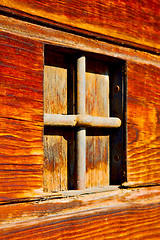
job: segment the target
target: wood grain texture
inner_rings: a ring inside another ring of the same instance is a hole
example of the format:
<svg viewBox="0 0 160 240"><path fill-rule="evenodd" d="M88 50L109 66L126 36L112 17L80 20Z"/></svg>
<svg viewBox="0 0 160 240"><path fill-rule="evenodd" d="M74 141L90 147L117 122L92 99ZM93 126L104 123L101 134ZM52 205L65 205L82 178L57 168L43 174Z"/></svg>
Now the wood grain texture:
<svg viewBox="0 0 160 240"><path fill-rule="evenodd" d="M158 204L160 201L160 186L154 186L154 187L131 189L125 189L109 190L105 192L97 193L84 194L84 195L71 196L66 198L60 198L50 200L46 198L46 201L41 201L40 199L36 201L10 204L0 205L0 223L4 225L8 223L22 221L31 219L35 219L38 217L46 217L51 215L58 216L65 214L69 214L70 212L74 212L89 211L91 208L95 211L101 208L111 209L115 209L117 211L125 206L125 208L132 207L136 207L141 205L154 204Z"/></svg>
<svg viewBox="0 0 160 240"><path fill-rule="evenodd" d="M106 1L104 0L98 0L91 2L88 0L82 0L80 3L74 0L69 2L66 0L60 1L56 0L56 1L51 0L46 2L37 0L32 1L16 0L15 1L9 0L1 0L1 5L3 10L7 11L8 6L8 12L16 12L13 10L18 10L17 14L22 16L27 13L30 18L41 17L37 20L44 21L51 20L52 24L55 24L61 26L66 24L65 28L69 28L80 32L84 30L88 33L93 33L102 35L120 42L126 42L131 45L138 44L143 48L146 47L155 49L155 51L159 51L160 47L159 29L160 17L160 5L158 0L146 0L148 1L141 0L137 2L123 0L119 2L115 0Z"/></svg>
<svg viewBox="0 0 160 240"><path fill-rule="evenodd" d="M129 182L138 182L142 184L146 182L155 183L160 183L160 68L155 67L150 65L142 65L131 62L128 62L128 125L128 143L127 147L128 161L127 165L128 179Z"/></svg>
<svg viewBox="0 0 160 240"><path fill-rule="evenodd" d="M47 55L45 60L44 73L44 113L51 114L67 114L67 65L64 59L64 55L59 53L58 55L54 52L48 53L47 51ZM44 135L44 176L43 174L44 180L44 191L48 191L51 192L55 191L68 190L67 167L67 143L66 139L62 136L55 136L49 133Z"/></svg>
<svg viewBox="0 0 160 240"><path fill-rule="evenodd" d="M109 76L107 63L102 61L87 59L86 64L86 113L92 116L109 117ZM105 136L105 133L101 133L103 136L94 136L96 131L93 127L90 133L86 138L86 188L95 187L100 187L104 186L109 185L109 136ZM104 132L104 130L101 131Z"/></svg>
<svg viewBox="0 0 160 240"><path fill-rule="evenodd" d="M24 44L25 48L38 48L26 44L26 42L19 35L35 39L37 39L46 43L55 44L62 46L67 46L78 49L82 48L88 51L94 51L101 54L106 54L110 56L117 57L131 61L128 70L129 95L128 102L128 124L129 138L128 143L130 143L128 155L129 159L128 170L128 179L132 182L136 180L135 173L139 167L134 164L134 160L130 162L130 159L135 159L130 150L134 143L132 143L132 138L137 134L132 123L132 117L136 125L136 114L138 114L138 119L141 119L141 113L143 112L149 114L148 109L145 105L145 102L150 105L150 109L155 117L154 103L152 110L152 105L149 100L147 100L148 97L152 99L152 102L157 101L156 105L158 106L158 101L159 95L153 99L153 98L158 90L156 89L153 94L149 93L150 89L148 83L153 78L153 83L156 82L156 86L158 86L159 80L159 56L134 50L112 45L101 41L96 41L82 37L75 36L72 34L65 34L65 40L63 33L52 29L49 29L20 21L14 19L1 16L1 29L3 30L1 33L1 41L4 46L7 38L8 46L14 47L12 46L18 47L20 43ZM22 72L25 79L31 79L33 88L38 88L39 84L39 72L29 71L22 65L27 61L23 56L23 61L19 62L23 67L21 67L21 71L2 65L1 68L2 69L9 86L12 84L12 79L9 77L13 74L16 79L16 84L21 86ZM20 110L28 121L34 120L32 122L33 126L41 116L39 113L41 103L36 103L34 111L38 113L31 116L31 110L23 108L24 104ZM6 106L7 112L3 111L3 116L7 118L9 112L15 118L22 118L15 106L14 107L14 112L10 106ZM155 166L156 175L154 181L159 182L158 178L159 166L155 164L158 158L159 160L159 153L155 152L155 162L151 167L152 170ZM140 110L135 111L138 104L134 107L137 94L142 94L142 96L138 98L145 101L141 105ZM153 151L157 151L155 145L158 146L158 137L153 145L149 144L147 148L149 149L148 153L152 155ZM35 98L35 100L39 98L38 91L33 94L28 90L27 98L28 96ZM148 170L144 170L145 174L147 173L145 182L151 179L151 172ZM142 140L137 142L138 145L148 141L143 134ZM15 42L15 35L8 35L11 37L7 37L8 33L4 33L4 31L17 33ZM150 126L155 123L150 115L145 119L149 119ZM143 164L142 169L149 167L149 158L147 161L148 165ZM3 84L2 88L5 89L6 80L1 79ZM19 96L23 96L23 91L17 91L17 94L22 94ZM140 172L140 176L139 183L141 182L143 173ZM146 89L144 94L142 90L145 85ZM143 124L142 129L146 128L147 124ZM138 93L136 88L137 86L142 86L140 87ZM160 132L153 130L154 133L158 134ZM136 147L133 149L138 152L138 148ZM34 43L33 39L27 41ZM33 60L34 67L36 70L36 65ZM157 119L156 121L156 126L159 126ZM7 102L10 97L11 96L7 96ZM145 79L144 86L142 80ZM141 122L137 124L141 127ZM153 155L150 160L154 160ZM137 68L139 72L136 75ZM131 103L133 95L133 104ZM151 133L151 127L148 131ZM4 61L12 61L8 59ZM13 62L16 66L16 61ZM25 83L28 86L27 80ZM143 63L142 67L139 65ZM132 88L134 90L132 95Z"/></svg>
<svg viewBox="0 0 160 240"><path fill-rule="evenodd" d="M43 156L42 134L43 130L43 93L42 89L43 77L43 45L37 42L8 34L2 34L0 37L0 76L1 80L0 85L0 173L0 199L2 201L24 196L28 194L31 196L34 190L42 188Z"/></svg>
<svg viewBox="0 0 160 240"><path fill-rule="evenodd" d="M24 239L22 238L31 239L81 239L137 239L141 240L146 239L159 239L160 235L160 230L159 226L160 222L160 194L160 187L155 187L146 189L144 188L132 190L118 190L113 192L87 196L82 196L77 199L56 200L56 202L52 201L35 203L29 203L0 206L0 218L3 223L11 221L14 221L12 217L16 217L15 221L20 220L18 222L7 224L1 224L0 228L1 232L0 239ZM55 216L46 216L53 213ZM22 218L23 222L20 221Z"/></svg>
<svg viewBox="0 0 160 240"><path fill-rule="evenodd" d="M32 201L34 194L40 192L36 202L30 202L0 205L0 220L2 224L0 228L0 239L25 239L46 239L149 239L160 239L160 187L153 187L134 189L120 189L116 191L86 195L41 202L42 196L42 184L43 152L42 148L43 112L43 96L42 92L43 72L43 43L53 44L89 51L120 58L128 61L128 167L127 165L128 183L135 183L144 184L148 182L152 184L158 184L160 171L159 162L160 157L159 144L160 137L159 118L160 107L159 103L160 93L159 56L113 45L104 42L77 36L67 33L59 32L55 30L1 16L0 53L0 72L1 76L0 91L0 172L0 198L2 202L13 200L18 202L19 198L28 197L27 201ZM150 47L156 39L158 47L158 33L155 39L153 28L155 18L151 18L151 22L145 19L153 12L159 11L153 2L144 2L153 8L143 8L146 12L139 17L132 12L133 8L129 9L127 19L134 16L138 24L133 20L130 27L135 24L135 28L129 28L128 33L118 30L116 37L121 37L124 32L127 38L133 29L133 40L138 37L142 44ZM21 5L21 11L29 3L29 9L33 9L35 2L31 2L13 1L11 3ZM136 10L142 1L138 3L128 2L125 5L123 1L118 5L123 6L122 10L134 5ZM56 14L62 19L69 9L59 12ZM55 2L55 13L57 5L63 6L64 2ZM108 31L109 27L104 28L110 23L108 20L102 31ZM94 1L93 6L104 3ZM144 26L139 25L144 16ZM101 8L94 8L93 15ZM3 31L17 33L17 35L12 35ZM71 13L77 17L77 11ZM149 35L149 26L153 34ZM118 9L120 16L124 13ZM28 40L19 36L27 36ZM105 11L105 18L109 16ZM90 4L86 9L90 10ZM142 31L142 39L139 37Z"/></svg>
<svg viewBox="0 0 160 240"><path fill-rule="evenodd" d="M158 240L160 235L159 224L159 206L152 207L148 206L147 209L142 207L137 209L129 209L126 213L126 210L122 210L117 213L113 212L101 211L94 213L93 211L89 216L87 215L75 214L74 216L59 218L55 220L53 218L27 222L23 224L18 224L12 227L3 228L1 234L0 239L25 239L33 239L37 238L38 239L84 239L123 239L127 240L131 239L148 240ZM139 223L137 226L137 222Z"/></svg>
<svg viewBox="0 0 160 240"><path fill-rule="evenodd" d="M157 55L148 53L130 48L129 48L107 43L103 41L95 41L94 39L80 36L65 32L65 39L64 36L64 32L49 27L45 27L18 20L11 17L1 16L0 21L0 29L2 33L4 32L13 33L18 36L22 36L37 40L44 43L54 45L71 48L79 50L85 50L83 51L93 52L105 55L126 60L130 60L141 64L149 64L157 66L160 66L160 60L159 62L160 57Z"/></svg>

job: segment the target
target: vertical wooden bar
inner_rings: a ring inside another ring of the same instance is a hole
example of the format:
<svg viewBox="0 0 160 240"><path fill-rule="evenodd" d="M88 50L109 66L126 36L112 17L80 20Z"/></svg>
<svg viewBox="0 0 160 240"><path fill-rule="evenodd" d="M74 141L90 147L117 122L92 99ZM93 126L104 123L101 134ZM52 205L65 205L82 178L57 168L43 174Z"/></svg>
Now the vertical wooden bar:
<svg viewBox="0 0 160 240"><path fill-rule="evenodd" d="M85 189L85 183L86 163L86 129L84 128L79 128L77 131L77 188L78 190L83 189ZM78 57L77 64L77 114L85 114L85 67L85 57L83 56L79 58Z"/></svg>

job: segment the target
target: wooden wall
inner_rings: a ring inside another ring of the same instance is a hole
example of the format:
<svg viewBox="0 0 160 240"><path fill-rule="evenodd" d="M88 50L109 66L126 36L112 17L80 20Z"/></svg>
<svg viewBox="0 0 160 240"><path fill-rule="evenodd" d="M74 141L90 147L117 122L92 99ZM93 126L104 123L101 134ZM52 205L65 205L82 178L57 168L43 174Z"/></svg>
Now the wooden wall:
<svg viewBox="0 0 160 240"><path fill-rule="evenodd" d="M0 119L0 173L0 200L4 201L16 198L19 196L22 197L30 195L32 191L42 188L43 180L43 146L42 142L43 128L43 46L41 43L1 32L0 37Z"/></svg>
<svg viewBox="0 0 160 240"><path fill-rule="evenodd" d="M2 14L0 20L0 133L0 217L1 224L0 239L23 239L25 234L25 239L156 239L160 239L160 189L158 185L160 185L160 58L158 54L160 49L159 40L160 36L159 31L159 1L97 1L91 2L82 0L80 5L77 1L50 1L46 2L40 1L1 1L0 8ZM119 58L126 61L127 65L127 181L124 185L127 189L110 190L104 193L93 194L64 198L60 195L48 195L43 193L43 93L43 68L44 62L43 49L45 44L64 46ZM65 28L65 32L55 29L54 27Z"/></svg>
<svg viewBox="0 0 160 240"><path fill-rule="evenodd" d="M43 0L39 1L40 0L20 0L1 0L1 10L7 11L26 16L32 17L36 19L44 20L44 22L54 22L58 26L64 26L67 28L85 33L89 33L100 34L103 38L114 39L118 42L126 42L131 45L134 44L152 49L159 52L160 44L160 25L159 0L141 0L137 1L129 0L130 1L123 0L119 1L115 0L95 0L91 2L90 0L81 0L80 2L75 0L70 1L66 0L59 1L57 0L48 0L47 2Z"/></svg>
<svg viewBox="0 0 160 240"><path fill-rule="evenodd" d="M128 64L128 142L127 151L128 157L127 161L128 169L128 181L135 182L146 183L160 183L160 71L159 67L151 65L142 64L138 64L131 61Z"/></svg>

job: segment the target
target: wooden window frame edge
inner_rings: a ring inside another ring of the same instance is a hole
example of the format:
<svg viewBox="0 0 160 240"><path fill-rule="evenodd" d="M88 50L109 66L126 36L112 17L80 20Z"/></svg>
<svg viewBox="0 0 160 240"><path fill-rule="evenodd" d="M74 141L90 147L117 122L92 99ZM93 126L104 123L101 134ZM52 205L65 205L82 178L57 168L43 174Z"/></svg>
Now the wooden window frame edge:
<svg viewBox="0 0 160 240"><path fill-rule="evenodd" d="M120 127L118 131L109 134L110 138L110 149L115 144L115 150L111 150L110 157L111 160L109 166L109 186L114 185L120 185L127 180L126 173L126 137L127 129L126 131L127 123L126 125L127 107L126 101L127 89L127 76L126 78L127 66L126 61L120 59L115 57L111 57L105 54L97 54L96 50L91 53L87 51L79 50L77 51L73 45L72 50L66 46L64 47L60 47L54 44L55 45L49 44L51 45L44 45L44 56L52 55L56 52L71 54L76 54L77 58L77 65L80 60L84 60L88 56L94 59L102 60L108 64L110 75L110 97L111 101L110 110L110 115L108 119L119 120L119 124L116 126L111 126L111 130L114 127ZM80 109L77 113L79 115L72 115L50 114L46 114L44 111L44 126L48 125L55 126L64 126L66 124L73 127L77 126L78 121L82 119L82 129L85 125L85 122L81 116L89 116L94 119L96 118L89 115L83 115L86 113ZM82 179L77 181L78 186L76 190L80 190L85 189L83 179L85 179L84 177L80 177L80 170L79 166L77 169L78 179ZM79 84L83 85L84 66L83 66L85 61L82 61L82 77L78 75L78 79L80 79ZM84 104L78 104L82 109L81 105L85 105L83 97L84 94L78 94L83 98L79 101L79 97L77 97L78 101ZM116 87L120 88L120 91L115 89ZM78 67L76 72L80 72ZM118 160L114 157L118 155ZM79 89L81 89L84 93L83 87ZM117 102L122 102L118 105ZM45 56L43 61L45 62ZM79 93L78 89L76 93ZM100 116L98 119L102 119ZM77 151L81 153L83 151ZM78 55L83 56L82 58ZM120 148L119 144L122 145ZM118 113L118 118L116 117ZM61 122L58 124L59 120ZM77 162L82 162L81 160ZM66 190L62 190L62 192ZM122 125L121 123L122 118ZM115 175L112 177L110 176Z"/></svg>

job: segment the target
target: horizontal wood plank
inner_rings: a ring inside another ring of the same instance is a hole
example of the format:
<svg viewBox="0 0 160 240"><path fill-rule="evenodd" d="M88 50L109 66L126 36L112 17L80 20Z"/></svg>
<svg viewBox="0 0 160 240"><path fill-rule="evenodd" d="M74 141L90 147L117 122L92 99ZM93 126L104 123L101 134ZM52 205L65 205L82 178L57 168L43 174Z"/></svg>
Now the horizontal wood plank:
<svg viewBox="0 0 160 240"><path fill-rule="evenodd" d="M63 214L67 214L71 212L80 212L80 211L93 209L96 210L102 207L107 208L111 208L111 209L116 207L118 209L123 208L124 203L126 207L133 206L138 206L142 204L146 205L147 204L155 204L159 203L160 199L160 186L135 188L129 189L122 189L124 188L119 189L112 186L112 187L104 192L97 193L93 190L90 190L90 194L80 193L75 194L75 191L71 191L64 193L65 199L57 193L57 197L55 193L56 198L52 198L46 195L45 201L40 201L43 200L39 197L34 201L30 202L26 200L26 201L19 203L9 204L9 203L0 205L0 223L2 224L24 220L30 219L34 219L40 216L45 217L52 215L56 215L55 216ZM12 215L10 214L12 211Z"/></svg>
<svg viewBox="0 0 160 240"><path fill-rule="evenodd" d="M0 25L1 35L6 35L5 32L14 33L17 37L22 36L38 40L41 42L58 46L73 48L79 50L83 49L84 51L93 52L105 55L126 60L131 60L135 62L149 64L153 65L160 66L159 60L160 56L136 50L127 47L115 45L102 41L98 41L93 39L75 35L74 34L65 32L65 39L64 36L64 32L50 28L45 27L30 23L1 15L0 21Z"/></svg>
<svg viewBox="0 0 160 240"><path fill-rule="evenodd" d="M99 34L105 36L109 39L113 39L122 43L126 42L131 45L137 44L143 48L154 49L159 52L160 47L159 28L160 21L159 9L160 5L158 0L154 1L150 0L145 1L141 0L137 3L125 0L118 2L114 0L107 1L103 0L97 0L93 2L82 0L79 4L76 0L69 2L67 0L59 1L55 1L51 0L46 3L46 1L33 0L23 1L1 0L1 9L21 16L27 16L45 22L49 21L54 25L62 27L62 26L80 32Z"/></svg>
<svg viewBox="0 0 160 240"><path fill-rule="evenodd" d="M0 219L3 223L8 222L8 225L2 223L0 228L1 232L0 239L22 239L22 236L28 239L32 239L36 238L41 239L91 239L148 239L159 239L160 233L159 225L160 223L160 187L155 187L146 189L144 188L132 190L120 190L108 193L100 193L96 195L80 196L76 198L33 203L28 203L0 206ZM15 222L17 221L23 220L24 222ZM11 221L16 221L13 223L9 223Z"/></svg>

